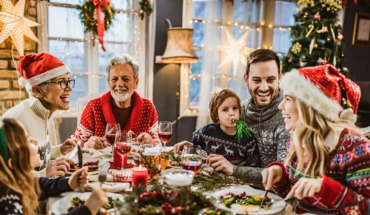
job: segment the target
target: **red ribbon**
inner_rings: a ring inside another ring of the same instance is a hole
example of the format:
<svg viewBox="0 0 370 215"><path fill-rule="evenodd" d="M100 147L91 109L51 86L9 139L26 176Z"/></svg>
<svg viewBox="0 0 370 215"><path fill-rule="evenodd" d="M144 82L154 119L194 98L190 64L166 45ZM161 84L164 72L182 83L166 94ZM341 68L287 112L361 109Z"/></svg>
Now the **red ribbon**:
<svg viewBox="0 0 370 215"><path fill-rule="evenodd" d="M110 6L111 0L92 0L95 6L96 4L97 8L97 15L98 27L97 25L98 37L99 42L102 46L102 48L105 52L106 51L104 45L103 36L104 38L105 24L102 9L102 7L105 7Z"/></svg>

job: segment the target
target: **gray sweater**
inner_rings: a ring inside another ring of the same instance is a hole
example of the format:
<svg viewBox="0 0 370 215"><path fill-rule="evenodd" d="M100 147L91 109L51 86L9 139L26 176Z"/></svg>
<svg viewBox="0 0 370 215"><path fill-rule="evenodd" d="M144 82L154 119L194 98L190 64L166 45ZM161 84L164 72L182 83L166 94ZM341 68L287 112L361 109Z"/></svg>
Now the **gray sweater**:
<svg viewBox="0 0 370 215"><path fill-rule="evenodd" d="M278 108L278 106L284 98L282 91L280 91L278 97L273 100L268 106L262 107L255 105L251 98L242 103L242 108L243 112L241 118L250 126L255 130L254 135L257 139L260 157L260 167L242 167L238 168L238 172L235 172L236 168L234 165L234 174L242 174L249 171L245 178L245 182L253 184L257 186L262 186L262 177L261 172L269 163L276 161L283 162L287 156L287 145L289 134L285 128L285 124L281 112Z"/></svg>

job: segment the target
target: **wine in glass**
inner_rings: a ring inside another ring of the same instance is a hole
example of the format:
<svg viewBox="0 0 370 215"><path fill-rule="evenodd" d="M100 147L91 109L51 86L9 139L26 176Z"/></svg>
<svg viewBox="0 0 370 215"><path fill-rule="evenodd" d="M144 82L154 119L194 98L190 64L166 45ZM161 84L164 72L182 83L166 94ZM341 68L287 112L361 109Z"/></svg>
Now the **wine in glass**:
<svg viewBox="0 0 370 215"><path fill-rule="evenodd" d="M118 123L115 124L111 123L107 123L106 128L105 134L106 140L106 141L109 145L113 146L115 139L117 131L118 131L122 130L120 128L120 124Z"/></svg>
<svg viewBox="0 0 370 215"><path fill-rule="evenodd" d="M181 161L183 168L184 169L193 171L196 175L200 170L201 166L203 162L202 157L202 151L200 147L201 146L184 146L181 157Z"/></svg>
<svg viewBox="0 0 370 215"><path fill-rule="evenodd" d="M160 139L164 146L163 145L165 151L166 144L171 139L172 135L172 123L167 121L163 121L159 123L159 130L158 134Z"/></svg>
<svg viewBox="0 0 370 215"><path fill-rule="evenodd" d="M121 156L122 161L121 166L122 174L123 172L124 166L123 164L124 160L124 156L126 156L131 150L132 144L132 140L131 138L127 138L127 133L125 132L117 131L116 134L115 138L114 147L116 153Z"/></svg>

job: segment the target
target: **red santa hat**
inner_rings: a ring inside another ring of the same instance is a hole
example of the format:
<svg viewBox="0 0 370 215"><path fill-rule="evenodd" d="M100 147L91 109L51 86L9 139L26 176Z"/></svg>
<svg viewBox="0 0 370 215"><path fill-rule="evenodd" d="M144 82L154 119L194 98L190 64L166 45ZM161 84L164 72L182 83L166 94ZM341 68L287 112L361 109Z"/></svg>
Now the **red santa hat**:
<svg viewBox="0 0 370 215"><path fill-rule="evenodd" d="M303 102L307 105L312 107L326 118L335 122L341 118L353 121L357 119L356 115L361 95L361 91L359 86L339 72L336 68L329 64L327 65L303 68L292 71L284 75L281 81L280 86L284 92L294 96ZM353 111L348 109L344 111L341 106L342 96L342 90L346 91L346 96L352 106Z"/></svg>
<svg viewBox="0 0 370 215"><path fill-rule="evenodd" d="M17 69L21 77L19 79L19 84L22 86L30 85L31 86L38 85L49 80L59 76L70 72L69 68L61 61L56 57L47 53L41 53L39 54L32 54L20 57L19 62Z"/></svg>

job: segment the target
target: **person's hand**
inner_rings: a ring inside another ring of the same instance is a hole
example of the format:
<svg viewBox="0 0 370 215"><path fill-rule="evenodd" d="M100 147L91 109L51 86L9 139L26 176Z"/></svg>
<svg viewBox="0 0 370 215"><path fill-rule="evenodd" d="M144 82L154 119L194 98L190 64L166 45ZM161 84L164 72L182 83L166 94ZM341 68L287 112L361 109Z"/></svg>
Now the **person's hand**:
<svg viewBox="0 0 370 215"><path fill-rule="evenodd" d="M278 165L274 165L267 168L262 171L262 178L263 178L262 182L265 188L265 190L271 190L272 186L276 183L279 182L283 174L283 169Z"/></svg>
<svg viewBox="0 0 370 215"><path fill-rule="evenodd" d="M76 144L76 142L75 141L71 139L67 139L60 147L60 149L63 155L65 155L72 151Z"/></svg>
<svg viewBox="0 0 370 215"><path fill-rule="evenodd" d="M91 136L87 142L85 142L84 147L88 148L101 149L105 148L104 143L101 139L100 137L96 136Z"/></svg>
<svg viewBox="0 0 370 215"><path fill-rule="evenodd" d="M322 183L323 178L315 179L301 178L292 188L288 194L287 193L286 199L289 199L293 197L293 196L300 200L307 197L313 197L315 194L320 192L321 191Z"/></svg>
<svg viewBox="0 0 370 215"><path fill-rule="evenodd" d="M101 207L106 205L109 203L107 194L106 189L106 188L99 187L94 189L86 204L86 207L90 210L91 214L96 214L99 212Z"/></svg>
<svg viewBox="0 0 370 215"><path fill-rule="evenodd" d="M72 160L66 157L60 157L50 163L46 169L46 177L49 178L54 178L58 176L64 176L66 171L70 170L70 166L69 162L73 162Z"/></svg>
<svg viewBox="0 0 370 215"><path fill-rule="evenodd" d="M221 171L225 173L227 175L232 175L233 173L233 165L223 156L222 155L210 154L207 158L205 163L212 167L215 171L219 172Z"/></svg>
<svg viewBox="0 0 370 215"><path fill-rule="evenodd" d="M74 172L71 176L68 181L68 186L69 184L70 189L74 190L80 187L80 185L83 185L87 183L87 175L88 167L83 167Z"/></svg>
<svg viewBox="0 0 370 215"><path fill-rule="evenodd" d="M150 134L146 133L142 133L140 134L139 134L137 138L138 142L140 145L143 144L147 144L152 142L152 138Z"/></svg>
<svg viewBox="0 0 370 215"><path fill-rule="evenodd" d="M182 141L182 142L175 144L173 148L175 154L180 153L181 153L182 150L184 146L189 146L193 145L193 144L187 141Z"/></svg>

